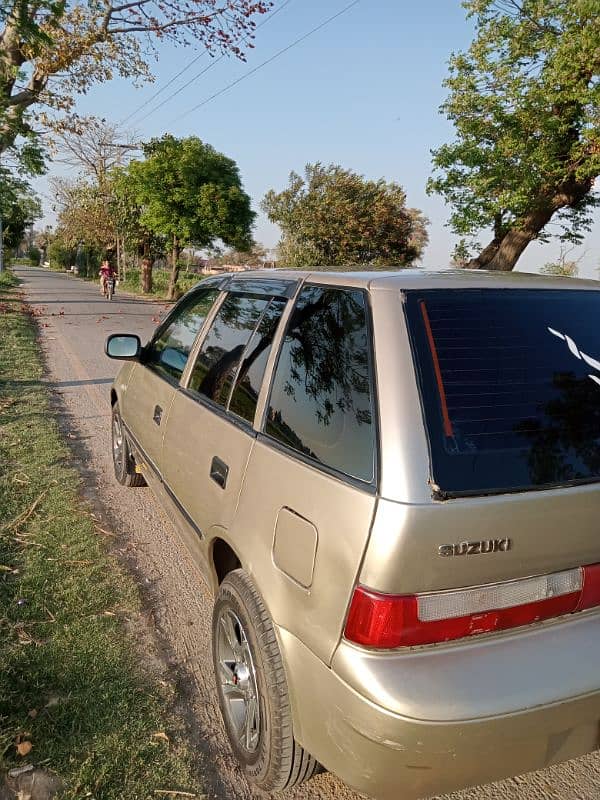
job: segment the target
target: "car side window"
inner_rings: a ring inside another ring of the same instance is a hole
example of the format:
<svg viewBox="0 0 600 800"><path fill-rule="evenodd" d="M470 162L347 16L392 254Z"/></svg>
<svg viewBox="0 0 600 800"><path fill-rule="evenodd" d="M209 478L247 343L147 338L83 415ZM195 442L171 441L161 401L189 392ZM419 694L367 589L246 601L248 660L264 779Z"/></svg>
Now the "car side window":
<svg viewBox="0 0 600 800"><path fill-rule="evenodd" d="M301 291L288 324L274 376L265 427L267 435L316 462L352 477L369 482L374 479L376 443L372 382L372 362L365 295L363 291L314 286L308 286Z"/></svg>
<svg viewBox="0 0 600 800"><path fill-rule="evenodd" d="M223 302L202 344L191 374L188 389L203 396L224 407L228 405L229 398L244 351L271 300L270 296L259 296L230 293Z"/></svg>
<svg viewBox="0 0 600 800"><path fill-rule="evenodd" d="M251 423L254 419L257 403L275 333L287 301L282 298L273 298L265 310L257 327L247 345L243 360L237 375L229 407L230 411Z"/></svg>
<svg viewBox="0 0 600 800"><path fill-rule="evenodd" d="M171 381L179 381L187 362L192 347L206 317L219 293L219 289L215 287L200 290L185 300L174 312L173 316L146 348L144 359L144 364Z"/></svg>

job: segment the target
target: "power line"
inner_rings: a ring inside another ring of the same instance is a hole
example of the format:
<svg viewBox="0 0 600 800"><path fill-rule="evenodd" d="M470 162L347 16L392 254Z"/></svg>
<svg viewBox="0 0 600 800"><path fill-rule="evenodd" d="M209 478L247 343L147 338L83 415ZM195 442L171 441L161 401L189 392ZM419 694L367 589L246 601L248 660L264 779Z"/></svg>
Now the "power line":
<svg viewBox="0 0 600 800"><path fill-rule="evenodd" d="M213 60L210 64L195 75L191 79L148 112L135 124L139 124L161 108L199 78L211 69L227 55L223 53ZM139 106L135 111L130 114L122 121L121 125L134 116L141 110L147 106L189 69L207 53L203 52L195 58L169 81L165 86L160 89L150 98ZM292 1L290 0L285 0L280 6L269 14L261 23L256 26L256 31L260 28L281 11Z"/></svg>
<svg viewBox="0 0 600 800"><path fill-rule="evenodd" d="M210 102L225 93L238 84L272 62L280 56L287 52L326 26L358 4L362 0L355 0L308 32L297 39L251 70L218 91L187 111L170 121L170 125L182 119Z"/></svg>
<svg viewBox="0 0 600 800"><path fill-rule="evenodd" d="M140 111L152 102L198 61L206 55L206 51L203 51L191 61L179 72L169 80L166 84L140 105L120 122L119 126L123 125Z"/></svg>
<svg viewBox="0 0 600 800"><path fill-rule="evenodd" d="M225 53L221 55L194 76L176 91L154 107L138 120L135 124L139 125L145 120L173 99L191 84L211 69L225 57Z"/></svg>

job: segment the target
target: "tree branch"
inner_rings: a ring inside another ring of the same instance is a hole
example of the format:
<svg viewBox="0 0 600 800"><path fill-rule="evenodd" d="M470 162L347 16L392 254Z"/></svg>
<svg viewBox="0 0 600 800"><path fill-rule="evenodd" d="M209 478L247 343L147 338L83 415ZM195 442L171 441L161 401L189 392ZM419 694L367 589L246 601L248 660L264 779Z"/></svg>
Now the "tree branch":
<svg viewBox="0 0 600 800"><path fill-rule="evenodd" d="M151 24L145 25L137 23L116 28L108 27L106 32L111 35L141 32L146 32L157 33L184 25L194 25L195 23L202 22L206 23L223 13L225 9L220 9L209 14L194 14L170 21L161 25L153 25Z"/></svg>

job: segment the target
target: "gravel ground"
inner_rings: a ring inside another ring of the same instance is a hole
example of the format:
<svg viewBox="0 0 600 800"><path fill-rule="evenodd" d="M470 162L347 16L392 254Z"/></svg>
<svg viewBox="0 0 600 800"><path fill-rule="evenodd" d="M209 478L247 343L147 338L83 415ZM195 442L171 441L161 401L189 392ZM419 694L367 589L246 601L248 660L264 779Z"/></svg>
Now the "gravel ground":
<svg viewBox="0 0 600 800"><path fill-rule="evenodd" d="M155 302L146 302L118 293L110 304L100 296L99 287L67 275L36 269L17 269L28 302L38 317L48 370L48 381L55 397L62 429L72 445L74 458L83 476L88 498L116 535L116 550L129 564L141 586L149 620L161 652L179 686L180 712L187 719L190 736L201 754L208 796L222 800L255 797L234 761L224 735L213 681L209 642L210 634L211 598L186 551L148 489L127 489L114 482L110 453L110 419L109 388L119 364L105 357L102 346L108 333L129 331L147 339L167 307ZM444 800L598 800L600 796L600 753L595 754L542 771L449 795ZM323 774L286 795L291 800L358 800L359 796L330 774Z"/></svg>

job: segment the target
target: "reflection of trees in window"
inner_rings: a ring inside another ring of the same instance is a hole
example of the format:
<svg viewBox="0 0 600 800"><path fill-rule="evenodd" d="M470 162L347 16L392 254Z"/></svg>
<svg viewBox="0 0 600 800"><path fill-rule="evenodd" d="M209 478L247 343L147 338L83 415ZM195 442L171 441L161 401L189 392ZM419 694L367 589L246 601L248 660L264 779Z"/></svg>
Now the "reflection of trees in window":
<svg viewBox="0 0 600 800"><path fill-rule="evenodd" d="M345 413L353 413L358 424L371 424L370 388L368 369L368 352L364 300L362 292L328 291L315 287L304 292L292 317L286 337L286 343L289 349L290 372L283 388L287 396L294 397L300 385L315 404L315 413L319 422L328 426L336 410Z"/></svg>
<svg viewBox="0 0 600 800"><path fill-rule="evenodd" d="M230 410L248 421L253 421L259 394L263 380L267 362L276 329L286 304L285 300L281 298L272 298L248 344L246 355L240 367L236 380L236 385L230 401Z"/></svg>
<svg viewBox="0 0 600 800"><path fill-rule="evenodd" d="M270 403L266 429L269 434L291 447L330 466L369 481L373 475L374 436L372 429L371 385L369 371L369 350L364 292L320 287L308 287L301 292L287 329L275 377Z"/></svg>
<svg viewBox="0 0 600 800"><path fill-rule="evenodd" d="M532 486L553 483L562 483L600 476L600 387L588 377L576 378L573 372L554 374L553 383L556 395L540 405L540 418L523 421L514 429L530 440L531 448L527 455Z"/></svg>
<svg viewBox="0 0 600 800"><path fill-rule="evenodd" d="M304 444L297 434L283 419L281 411L275 411L271 410L267 430L278 439L290 447L309 456L318 460L317 455Z"/></svg>
<svg viewBox="0 0 600 800"><path fill-rule="evenodd" d="M228 296L221 306L203 344L192 373L189 388L222 405L226 405L238 365L247 343L271 298L265 297L259 298L233 294Z"/></svg>

